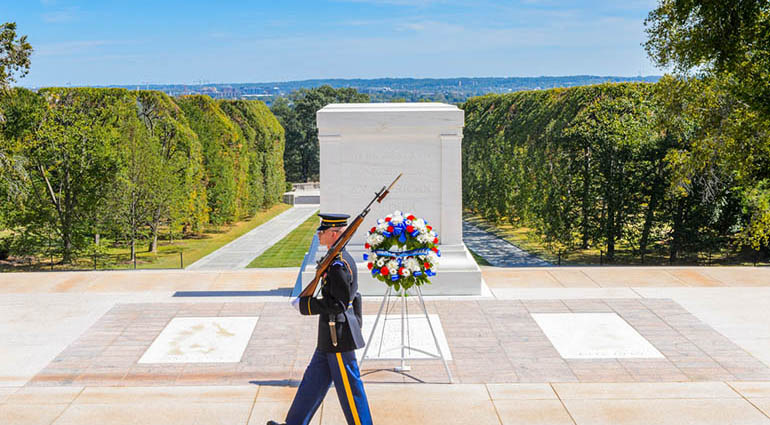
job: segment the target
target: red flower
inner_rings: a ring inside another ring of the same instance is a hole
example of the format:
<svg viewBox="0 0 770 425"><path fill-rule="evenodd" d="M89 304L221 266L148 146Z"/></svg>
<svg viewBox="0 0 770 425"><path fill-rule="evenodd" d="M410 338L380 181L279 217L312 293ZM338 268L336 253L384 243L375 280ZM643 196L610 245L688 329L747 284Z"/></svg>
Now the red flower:
<svg viewBox="0 0 770 425"><path fill-rule="evenodd" d="M394 231L394 227L392 226L388 226L387 230L388 232L392 232Z"/></svg>
<svg viewBox="0 0 770 425"><path fill-rule="evenodd" d="M369 243L365 243L365 248L368 249L370 248L370 244Z"/></svg>
<svg viewBox="0 0 770 425"><path fill-rule="evenodd" d="M380 272L383 276L387 276L389 273L389 271L387 267L382 267L380 271Z"/></svg>
<svg viewBox="0 0 770 425"><path fill-rule="evenodd" d="M424 264L424 268L427 269L431 268L430 267L430 263L429 262L425 262Z"/></svg>
<svg viewBox="0 0 770 425"><path fill-rule="evenodd" d="M414 231L414 227L412 225L408 225L406 228L406 230L408 233L412 233Z"/></svg>
<svg viewBox="0 0 770 425"><path fill-rule="evenodd" d="M409 220L414 220L416 219L414 215L410 215L406 218Z"/></svg>
<svg viewBox="0 0 770 425"><path fill-rule="evenodd" d="M375 233L376 231L376 227L372 227L370 231L370 233Z"/></svg>
<svg viewBox="0 0 770 425"><path fill-rule="evenodd" d="M428 231L431 231L432 229L433 228L429 225L426 226L426 227Z"/></svg>
<svg viewBox="0 0 770 425"><path fill-rule="evenodd" d="M399 276L400 275L403 275L404 273L404 267L400 267L398 271Z"/></svg>
<svg viewBox="0 0 770 425"><path fill-rule="evenodd" d="M436 244L438 243L438 238L434 238L433 243Z"/></svg>
<svg viewBox="0 0 770 425"><path fill-rule="evenodd" d="M434 247L430 249L434 252L438 252L438 249L435 247Z"/></svg>
<svg viewBox="0 0 770 425"><path fill-rule="evenodd" d="M371 262L370 261L367 265L367 266L370 271L373 267L373 263Z"/></svg>
<svg viewBox="0 0 770 425"><path fill-rule="evenodd" d="M385 222L389 222L391 221L391 217L386 217L385 220Z"/></svg>

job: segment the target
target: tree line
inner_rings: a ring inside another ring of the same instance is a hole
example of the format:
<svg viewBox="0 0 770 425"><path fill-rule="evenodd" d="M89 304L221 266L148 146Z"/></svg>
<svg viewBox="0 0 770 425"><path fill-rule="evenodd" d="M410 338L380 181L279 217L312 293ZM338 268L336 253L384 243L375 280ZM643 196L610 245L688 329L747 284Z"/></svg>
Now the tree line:
<svg viewBox="0 0 770 425"><path fill-rule="evenodd" d="M161 227L171 238L199 234L207 224L219 225L233 222L275 204L285 189L283 165L284 130L266 106L260 101L236 100L217 101L202 95L172 98L158 91L132 91L114 88L46 88L35 91L16 87L0 91L0 148L5 162L0 183L0 230L5 229L0 240L0 250L17 255L55 252L62 263L71 263L77 256L104 249L100 237L126 242L134 260L138 243L146 243L148 251L156 252Z"/></svg>
<svg viewBox="0 0 770 425"><path fill-rule="evenodd" d="M665 251L672 262L685 252L716 251L727 246L767 251L770 240L770 53L770 3L764 1L711 2L704 0L661 0L645 21L647 35L646 50L655 63L675 70L654 84L624 83L485 96L465 102L466 124L463 151L464 204L487 217L533 227L554 251L602 247L612 262L617 244L621 240L642 258L652 247Z"/></svg>

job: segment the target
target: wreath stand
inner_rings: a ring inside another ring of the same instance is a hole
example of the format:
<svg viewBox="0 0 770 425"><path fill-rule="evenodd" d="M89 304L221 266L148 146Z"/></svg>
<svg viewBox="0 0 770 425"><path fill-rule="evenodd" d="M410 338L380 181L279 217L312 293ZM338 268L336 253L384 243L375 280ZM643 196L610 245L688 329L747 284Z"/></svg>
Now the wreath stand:
<svg viewBox="0 0 770 425"><path fill-rule="evenodd" d="M435 344L438 354L430 353L426 351L410 346L409 337L409 325L407 295L408 291L403 288L394 296L400 296L401 300L401 310L400 314L401 328L401 344L395 348L400 349L401 357L392 357L386 358L378 357L372 359L381 360L400 360L400 366L394 368L393 371L402 374L411 370L411 367L406 364L407 359L406 354L407 350L421 353L428 356L433 359L442 359L450 383L454 382L446 359L443 354L428 314L424 301L421 290L419 285L415 285L416 291L420 306L427 322ZM380 354L383 348L385 327L390 307L390 299L393 294L393 288L389 285L385 293L369 337L366 343L366 347L360 361L359 365L361 369L365 360L367 360L367 355L376 330L386 304L388 305L383 318L382 329L379 351Z"/></svg>

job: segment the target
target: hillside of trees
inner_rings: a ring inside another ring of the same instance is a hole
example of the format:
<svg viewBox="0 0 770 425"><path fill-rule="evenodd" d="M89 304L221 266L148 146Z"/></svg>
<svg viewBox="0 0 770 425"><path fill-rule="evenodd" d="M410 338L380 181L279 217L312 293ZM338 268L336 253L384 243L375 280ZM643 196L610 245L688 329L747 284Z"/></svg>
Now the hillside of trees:
<svg viewBox="0 0 770 425"><path fill-rule="evenodd" d="M287 97L298 91L315 89L326 86L336 89L354 89L358 92L369 96L372 101L379 102L406 101L410 102L425 101L436 101L452 103L464 102L471 97L492 93L505 93L517 91L579 86L609 82L656 82L660 76L618 76L574 75L570 76L509 77L410 78L341 79L319 79L257 83L214 83L178 84L115 85L111 87L162 91L172 96L195 94L205 94L218 99L258 98L270 105L277 99Z"/></svg>
<svg viewBox="0 0 770 425"><path fill-rule="evenodd" d="M277 203L285 188L283 168L284 131L265 103L248 100L214 100L207 96L188 96L174 99L158 91L131 91L113 88L44 88L35 92L19 87L0 91L0 140L4 162L0 197L5 200L0 207L0 257L31 255L53 256L65 265L77 257L100 251L102 238L131 247L132 260L140 243L149 251L156 251L159 235L162 231L170 238L193 236L200 233L205 225L232 223Z"/></svg>

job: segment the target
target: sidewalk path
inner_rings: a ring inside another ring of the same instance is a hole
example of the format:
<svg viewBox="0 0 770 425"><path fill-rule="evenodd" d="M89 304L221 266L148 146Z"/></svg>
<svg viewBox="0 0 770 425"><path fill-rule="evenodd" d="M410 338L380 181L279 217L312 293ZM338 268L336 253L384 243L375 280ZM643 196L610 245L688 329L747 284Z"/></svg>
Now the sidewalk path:
<svg viewBox="0 0 770 425"><path fill-rule="evenodd" d="M486 260L492 265L498 267L522 267L545 266L552 266L552 264L524 251L507 241L487 232L480 228L463 220L463 240L467 247Z"/></svg>
<svg viewBox="0 0 770 425"><path fill-rule="evenodd" d="M319 209L319 205L297 205L254 229L185 268L189 270L227 270L244 269L251 261L280 240L314 214Z"/></svg>

